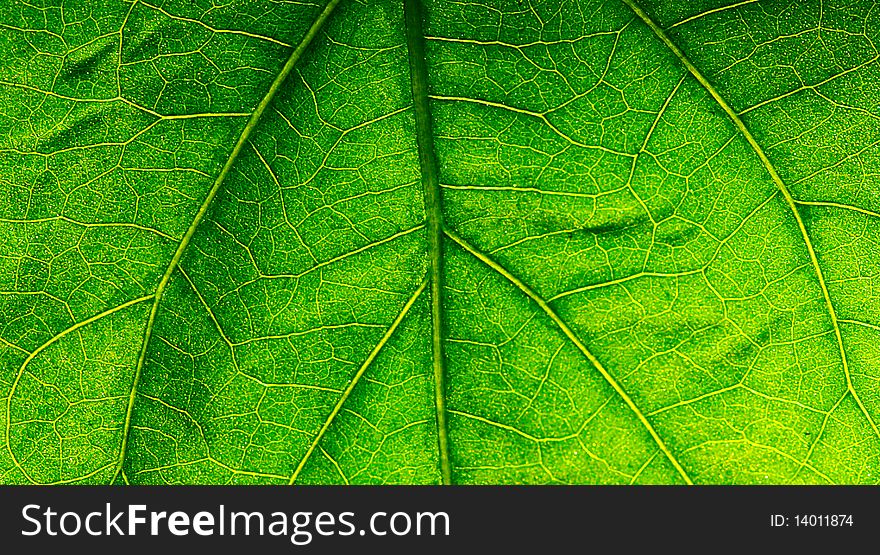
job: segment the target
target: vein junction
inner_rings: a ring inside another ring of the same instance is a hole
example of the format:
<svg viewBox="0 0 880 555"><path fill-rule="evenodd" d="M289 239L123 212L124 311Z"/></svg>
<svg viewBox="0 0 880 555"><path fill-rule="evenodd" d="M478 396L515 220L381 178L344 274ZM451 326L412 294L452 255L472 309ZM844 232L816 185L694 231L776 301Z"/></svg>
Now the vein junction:
<svg viewBox="0 0 880 555"><path fill-rule="evenodd" d="M57 236L44 291L0 290L0 296L51 311L54 333L0 338L18 362L5 403L5 477L33 482L181 480L395 482L827 482L868 479L877 430L862 350L880 326L870 311L871 270L861 267L880 210L847 183L822 188L818 181L870 179L851 168L871 168L874 113L850 93L877 69L868 31L852 27L826 2L796 34L770 37L738 51L729 41L706 38L706 51L729 53L721 67L698 70L684 46L722 20L739 29L738 16L773 7L751 0L680 18L663 29L635 2L599 3L589 18L569 5L528 5L512 34L503 15L480 3L432 3L427 23L421 1L406 0L395 31L379 3L345 3L360 32L341 23L323 35L316 58L333 65L287 63L281 73L261 58L225 66L212 51L288 51L289 45L259 17L251 29L224 29L220 22L138 0L90 45L66 45L64 60L78 61L94 47L119 62L90 90L35 80L0 83L0 89L61 112L50 133L0 144L0 157L27 171L12 178L63 191L53 211L2 214L0 228ZM88 441L123 437L118 458L48 471L34 463L47 444L20 441L48 425L65 453L80 437L62 437L65 423L97 412L100 404L124 407L125 423L94 426ZM171 60L199 60L229 80L239 71L266 76L268 92L254 112L240 113L240 90L188 82L191 103L183 111L162 94L127 89L133 75L159 75L177 88ZM812 43L834 52L836 41L868 41L828 73L801 76L769 93L743 69L753 57ZM128 31L153 17L187 30L195 40L190 50L141 59L127 49ZM50 418L25 413L16 400L34 390L68 408ZM84 370L67 384L46 375L48 361L63 348ZM121 124L90 143L72 139L80 122L109 114ZM101 356L114 387L94 393L88 368L100 338L108 338ZM82 208L130 188L124 207L100 218ZM127 342L140 342L135 383L112 351ZM90 278L67 291L58 288L56 257ZM819 115L801 126L772 119L804 104ZM4 32L68 41L65 33L5 27ZM149 319L144 337L130 338L118 326ZM28 280L38 250L13 257ZM236 144L217 177L211 152ZM68 172L83 155L100 162L96 171ZM857 128L870 137L854 151L844 130ZM748 83L749 99L728 85L733 80ZM842 136L817 138L817 131L833 125ZM97 306L94 298L120 298L117 307ZM143 237L163 253L144 256ZM814 150L816 162L786 155ZM179 213L199 202L195 219ZM137 187L160 183L160 195ZM142 276L161 275L158 287Z"/></svg>

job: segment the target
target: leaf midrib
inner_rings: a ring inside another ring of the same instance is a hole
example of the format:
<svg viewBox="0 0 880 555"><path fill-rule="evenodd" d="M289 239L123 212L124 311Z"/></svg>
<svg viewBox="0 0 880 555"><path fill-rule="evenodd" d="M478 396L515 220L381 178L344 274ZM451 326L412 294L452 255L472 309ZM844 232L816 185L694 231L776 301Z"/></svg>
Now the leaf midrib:
<svg viewBox="0 0 880 555"><path fill-rule="evenodd" d="M431 288L432 354L440 469L443 484L451 484L451 464L449 459L444 386L445 370L442 299L443 273L442 243L444 234L470 254L510 281L541 308L602 375L633 411L669 460L687 483L692 483L686 472L633 401L549 304L525 283L443 224L438 168L433 146L433 134L427 84L427 70L424 53L421 0L403 0L421 176L424 187L429 275L412 295L352 379L291 476L290 483L294 482L363 374L375 359L430 282ZM330 0L290 56L249 118L236 143L177 247L154 292L111 309L77 324L61 333L32 353L21 369L42 350L65 335L116 311L147 300L152 301L128 401L119 454L111 484L123 475L134 404L161 299L192 239L253 131L281 86L341 0ZM880 438L880 431L861 400L852 382L838 318L813 244L797 204L839 206L834 203L811 203L796 200L760 145L740 117L667 34L634 0L622 0L653 32L707 91L731 120L755 152L783 196L794 217L809 255L836 337L848 389L834 407L848 394L852 396L875 433ZM755 0L749 0L736 5L748 4ZM687 23L691 18L675 25ZM7 419L7 444L9 435Z"/></svg>
<svg viewBox="0 0 880 555"><path fill-rule="evenodd" d="M424 33L422 27L423 12L420 0L404 0L404 17L413 102L416 124L416 138L424 196L427 230L429 272L431 288L432 360L439 463L442 483L449 486L452 482L452 472L449 454L445 383L445 364L443 328L444 315L442 304L443 280L443 223L439 171L433 141L433 130L429 100Z"/></svg>
<svg viewBox="0 0 880 555"><path fill-rule="evenodd" d="M429 272L428 277L410 298L356 373L310 444L290 478L289 485L294 483L361 378L429 283L431 287L432 361L439 464L442 484L452 484L452 471L449 453L445 386L444 317L442 303L443 275L443 236L450 238L467 252L510 281L541 308L596 369L632 411L668 460L687 484L693 483L688 474L629 395L548 303L523 282L498 263L468 243L443 223L439 172L434 146L422 23L423 13L421 0L403 0L406 36L421 178L424 191ZM117 475L122 471L131 417L137 386L144 363L151 332L162 294L198 226L264 110L296 62L333 9L342 0L334 0L329 3L290 58L249 120L230 156L179 246L156 292L131 393Z"/></svg>

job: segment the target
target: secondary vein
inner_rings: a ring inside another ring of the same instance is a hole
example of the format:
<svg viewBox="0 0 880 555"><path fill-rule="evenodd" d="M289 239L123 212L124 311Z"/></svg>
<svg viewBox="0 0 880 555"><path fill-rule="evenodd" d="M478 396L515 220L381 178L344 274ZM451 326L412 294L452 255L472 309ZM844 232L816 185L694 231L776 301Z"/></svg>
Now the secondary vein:
<svg viewBox="0 0 880 555"><path fill-rule="evenodd" d="M122 471L129 439L134 404L160 302L170 280L199 225L204 218L212 202L221 188L243 148L270 103L309 45L319 32L341 0L330 0L303 37L269 87L266 93L250 116L233 149L179 244L155 291L152 305L143 337L142 346L130 392L122 434L122 441L116 471L111 482L115 482Z"/></svg>
<svg viewBox="0 0 880 555"><path fill-rule="evenodd" d="M696 80L702 85L728 116L756 153L771 178L783 195L790 210L793 215L808 252L814 272L818 281L837 341L848 392L852 395L876 436L880 439L880 429L864 405L853 384L837 315L820 265L811 239L797 206L797 202L762 148L743 121L715 88L659 25L633 0L622 0L655 34L664 44L681 62Z"/></svg>
<svg viewBox="0 0 880 555"><path fill-rule="evenodd" d="M692 481L684 469L648 420L629 395L617 381L577 336L574 332L549 304L540 295L498 263L482 252L451 230L445 228L444 233L466 251L503 276L539 306L542 310L557 326L599 372L605 380L615 391L635 415L664 454L686 483L692 485Z"/></svg>
<svg viewBox="0 0 880 555"><path fill-rule="evenodd" d="M38 483L30 477L16 458L11 446L11 425L12 421L11 408L12 400L21 378L30 362L39 354L50 346L64 337L90 324L131 306L151 299L154 295L146 295L126 302L106 310L82 321L76 323L52 337L32 352L24 361L17 372L6 400L6 411L5 446L15 466L20 469L28 480L35 484Z"/></svg>
<svg viewBox="0 0 880 555"><path fill-rule="evenodd" d="M366 371L376 359L383 348L390 339L416 301L426 288L429 279L425 279L410 298L376 345L353 377L333 408L319 431L313 439L309 447L289 479L290 486L294 484L314 451L328 430L344 404Z"/></svg>
<svg viewBox="0 0 880 555"><path fill-rule="evenodd" d="M420 0L404 0L404 8L406 35L416 127L416 134L426 210L428 253L430 267L432 327L432 347L434 386L439 458L442 484L452 484L449 452L445 387L445 361L442 331L443 318L442 301L442 240L443 226L439 172L433 142L433 133L428 95L427 70L425 58L425 41L422 25L422 8Z"/></svg>

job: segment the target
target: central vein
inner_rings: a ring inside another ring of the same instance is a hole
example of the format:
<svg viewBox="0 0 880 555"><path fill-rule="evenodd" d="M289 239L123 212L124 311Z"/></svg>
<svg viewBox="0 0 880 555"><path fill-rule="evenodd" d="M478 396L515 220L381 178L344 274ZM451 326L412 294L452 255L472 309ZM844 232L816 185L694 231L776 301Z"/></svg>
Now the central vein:
<svg viewBox="0 0 880 555"><path fill-rule="evenodd" d="M442 241L443 229L441 199L437 162L434 149L431 116L428 97L427 72L425 57L425 42L422 26L422 13L421 0L404 0L405 22L413 101L416 123L416 134L422 183L424 190L431 294L433 370L439 456L442 483L451 484L451 467L448 448L447 415L445 400L445 361L443 349L442 322Z"/></svg>

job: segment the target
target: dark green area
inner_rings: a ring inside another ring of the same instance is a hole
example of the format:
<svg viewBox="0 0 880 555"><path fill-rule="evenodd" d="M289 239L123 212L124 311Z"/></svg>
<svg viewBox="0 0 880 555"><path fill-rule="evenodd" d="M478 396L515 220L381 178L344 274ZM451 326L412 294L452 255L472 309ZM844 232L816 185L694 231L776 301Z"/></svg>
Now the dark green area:
<svg viewBox="0 0 880 555"><path fill-rule="evenodd" d="M880 352L876 336L880 327L880 65L880 9L868 1L444 0L320 1L234 0L219 7L206 0L50 0L0 5L0 454L0 483L876 483L880 472Z"/></svg>

